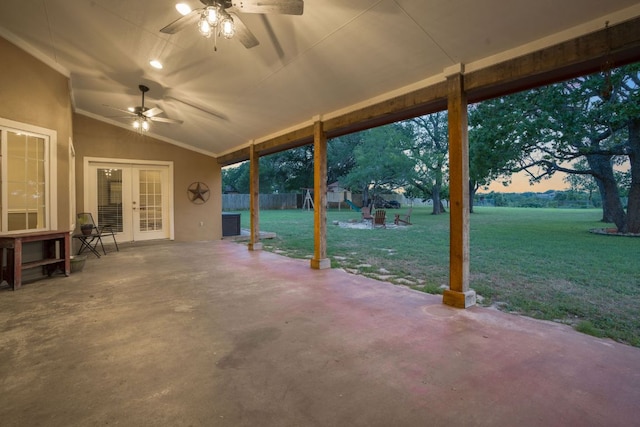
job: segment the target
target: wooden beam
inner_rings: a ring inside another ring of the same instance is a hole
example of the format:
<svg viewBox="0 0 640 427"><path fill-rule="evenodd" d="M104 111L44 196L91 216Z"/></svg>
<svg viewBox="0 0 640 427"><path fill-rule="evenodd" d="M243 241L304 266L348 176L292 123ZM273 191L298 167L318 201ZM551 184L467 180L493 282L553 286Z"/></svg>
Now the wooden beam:
<svg viewBox="0 0 640 427"><path fill-rule="evenodd" d="M575 77L600 71L608 59L616 67L640 60L640 18L637 18L606 28L603 21L603 29L577 38L472 72L466 73L464 80L469 102L475 102L557 82Z"/></svg>
<svg viewBox="0 0 640 427"><path fill-rule="evenodd" d="M402 95L323 121L323 129L327 137L331 138L371 128L422 115L444 110L446 106L446 82L440 82L430 86ZM310 125L256 144L256 150L262 156L314 143L314 125ZM245 148L218 158L218 163L224 166L243 161L249 160L249 149Z"/></svg>
<svg viewBox="0 0 640 427"><path fill-rule="evenodd" d="M323 122L317 121L314 125L314 256L310 263L312 269L326 269L330 268L330 261L327 257L327 244L326 240L327 230L326 217L327 193L327 137L323 129Z"/></svg>
<svg viewBox="0 0 640 427"><path fill-rule="evenodd" d="M248 245L248 249L253 251L262 249L262 243L260 242L259 225L259 197L260 193L259 186L259 156L254 145L251 145L250 150L250 230L250 240Z"/></svg>
<svg viewBox="0 0 640 427"><path fill-rule="evenodd" d="M216 158L217 161L220 166L227 166L249 160L250 156L250 147L246 147L233 152Z"/></svg>
<svg viewBox="0 0 640 427"><path fill-rule="evenodd" d="M476 102L598 71L609 58L616 67L640 60L640 18L635 18L606 28L592 33L465 74L464 81L468 102ZM324 133L331 138L417 116L444 110L447 106L447 82L438 83L325 120ZM260 143L257 149L261 156L312 143L313 126L306 126ZM249 159L248 147L218 158L218 163L224 166Z"/></svg>
<svg viewBox="0 0 640 427"><path fill-rule="evenodd" d="M306 145L313 143L313 125L307 126L273 138L259 143L255 144L256 153L262 156ZM219 165L226 166L245 161L250 159L250 146L219 157L218 156L217 161Z"/></svg>
<svg viewBox="0 0 640 427"><path fill-rule="evenodd" d="M448 104L449 152L450 208L450 288L444 292L443 303L461 308L466 308L475 304L476 297L475 292L469 289L469 173L467 100L463 85L463 76L460 72L448 78L449 97Z"/></svg>
<svg viewBox="0 0 640 427"><path fill-rule="evenodd" d="M411 118L444 110L447 102L446 82L445 81L423 88L380 102L371 105L324 121L324 130L330 138L380 126Z"/></svg>
<svg viewBox="0 0 640 427"><path fill-rule="evenodd" d="M263 142L256 144L256 148L259 154L262 156L310 144L314 142L314 125L309 125Z"/></svg>

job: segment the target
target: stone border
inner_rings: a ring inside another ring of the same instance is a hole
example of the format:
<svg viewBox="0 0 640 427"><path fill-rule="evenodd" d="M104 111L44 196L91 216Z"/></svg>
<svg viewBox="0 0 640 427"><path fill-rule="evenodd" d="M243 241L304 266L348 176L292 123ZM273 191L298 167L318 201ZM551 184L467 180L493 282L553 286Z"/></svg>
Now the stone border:
<svg viewBox="0 0 640 427"><path fill-rule="evenodd" d="M629 237L640 237L640 234L632 233L622 233L618 232L616 228L596 228L588 230L590 233L610 236Z"/></svg>

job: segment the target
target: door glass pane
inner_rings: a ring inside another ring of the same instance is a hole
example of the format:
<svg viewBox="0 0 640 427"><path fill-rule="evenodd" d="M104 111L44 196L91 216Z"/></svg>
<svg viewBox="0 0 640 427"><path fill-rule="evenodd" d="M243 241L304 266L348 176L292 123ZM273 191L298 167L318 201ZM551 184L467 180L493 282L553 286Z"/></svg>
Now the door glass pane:
<svg viewBox="0 0 640 427"><path fill-rule="evenodd" d="M160 203L162 199L161 178L161 172L156 170L140 170L139 177L140 217L140 231L149 231L162 230L163 226L162 209L162 204Z"/></svg>
<svg viewBox="0 0 640 427"><path fill-rule="evenodd" d="M7 202L8 230L29 230L45 228L46 201L45 158L45 140L40 137L7 131L7 187L8 193Z"/></svg>
<svg viewBox="0 0 640 427"><path fill-rule="evenodd" d="M97 168L97 186L98 208L98 217L97 221L99 226L110 225L115 232L123 232L122 183L122 169Z"/></svg>

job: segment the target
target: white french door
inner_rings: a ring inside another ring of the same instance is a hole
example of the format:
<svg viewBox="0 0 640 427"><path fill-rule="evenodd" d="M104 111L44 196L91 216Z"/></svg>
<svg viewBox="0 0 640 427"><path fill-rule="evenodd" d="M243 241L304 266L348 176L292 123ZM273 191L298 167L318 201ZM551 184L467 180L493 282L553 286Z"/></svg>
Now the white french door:
<svg viewBox="0 0 640 427"><path fill-rule="evenodd" d="M120 163L89 161L85 178L85 204L99 225L111 224L118 235L120 241L135 241L172 238L170 165Z"/></svg>

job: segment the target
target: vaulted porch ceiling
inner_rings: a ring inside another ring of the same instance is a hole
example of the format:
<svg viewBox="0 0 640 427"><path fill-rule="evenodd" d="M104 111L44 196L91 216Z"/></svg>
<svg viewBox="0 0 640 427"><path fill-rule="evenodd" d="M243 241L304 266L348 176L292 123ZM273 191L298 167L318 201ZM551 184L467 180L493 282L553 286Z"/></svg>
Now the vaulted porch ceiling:
<svg viewBox="0 0 640 427"><path fill-rule="evenodd" d="M276 135L305 130L319 117L335 117L441 82L447 69L463 63L467 73L473 73L497 63L604 29L607 22L612 26L640 17L640 2L629 0L504 1L376 0L305 0L303 16L239 14L243 21L261 42L256 48L245 49L238 40L218 40L218 51L214 53L212 41L203 38L191 27L171 36L158 31L179 16L174 7L176 0L3 0L0 4L0 35L22 46L70 76L72 98L77 112L129 128L131 120L120 119L107 105L123 108L140 104L139 84L148 85L147 105L161 107L169 117L184 121L182 125L152 124L151 135L216 157L235 152L253 142L272 141ZM163 61L164 69L155 71L148 63L152 59ZM193 8L202 6L198 0L187 0Z"/></svg>

